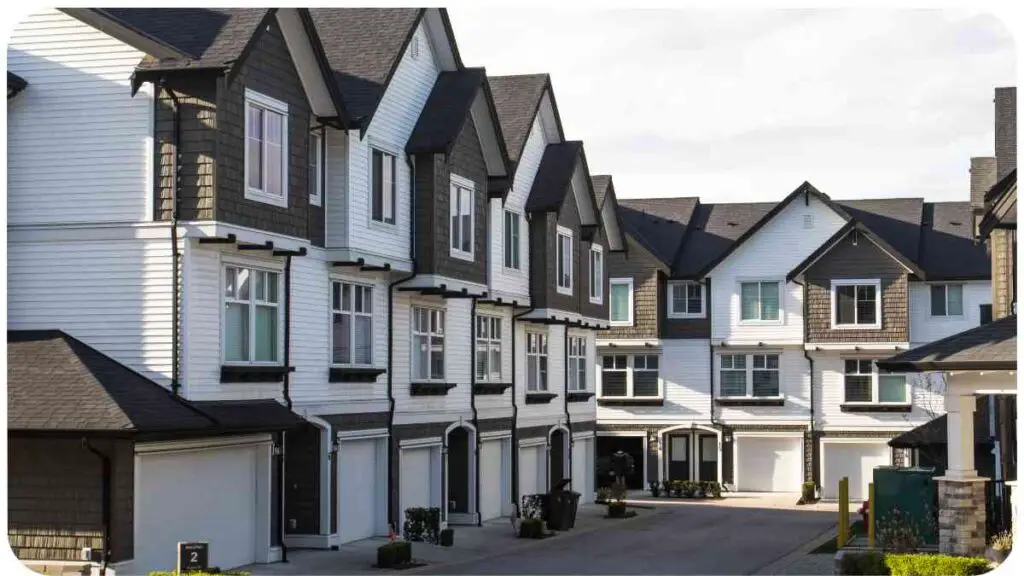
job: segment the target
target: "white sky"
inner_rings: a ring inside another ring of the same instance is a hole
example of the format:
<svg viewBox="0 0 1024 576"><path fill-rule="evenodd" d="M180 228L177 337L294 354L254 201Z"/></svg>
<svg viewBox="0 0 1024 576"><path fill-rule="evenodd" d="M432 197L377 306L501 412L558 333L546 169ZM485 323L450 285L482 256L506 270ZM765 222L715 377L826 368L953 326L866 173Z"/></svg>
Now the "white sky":
<svg viewBox="0 0 1024 576"><path fill-rule="evenodd" d="M464 63L487 68L489 75L550 72L567 138L584 140L592 174L612 173L619 198L699 195L705 202L778 200L806 179L834 198L916 196L934 200L967 200L969 157L993 155L993 87L1016 84L1014 38L999 19L979 12L926 10L650 10L557 11L535 6L524 8L473 7L462 3L449 11Z"/></svg>

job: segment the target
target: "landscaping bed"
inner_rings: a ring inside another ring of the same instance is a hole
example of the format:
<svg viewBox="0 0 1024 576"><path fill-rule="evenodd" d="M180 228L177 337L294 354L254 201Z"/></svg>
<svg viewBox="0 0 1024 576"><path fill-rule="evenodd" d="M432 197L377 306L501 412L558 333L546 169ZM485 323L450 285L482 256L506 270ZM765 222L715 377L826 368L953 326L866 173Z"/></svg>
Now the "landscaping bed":
<svg viewBox="0 0 1024 576"><path fill-rule="evenodd" d="M991 565L986 559L980 558L931 554L905 554L870 551L864 552L844 551L841 556L837 556L838 573L844 575L901 576L973 576L988 573L991 569Z"/></svg>

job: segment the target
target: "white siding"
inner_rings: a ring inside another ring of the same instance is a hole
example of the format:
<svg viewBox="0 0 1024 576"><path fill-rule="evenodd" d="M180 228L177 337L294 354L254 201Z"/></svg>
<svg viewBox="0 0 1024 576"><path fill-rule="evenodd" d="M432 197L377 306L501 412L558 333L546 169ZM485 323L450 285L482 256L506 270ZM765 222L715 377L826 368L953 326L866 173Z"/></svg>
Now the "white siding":
<svg viewBox="0 0 1024 576"><path fill-rule="evenodd" d="M511 328L511 309L507 307L498 307L482 305L478 305L477 311L478 315L484 315L501 318L502 370L501 382L508 383L512 381L511 343L512 339ZM510 391L506 390L502 395L477 395L476 404L480 419L507 417L511 415L511 406Z"/></svg>
<svg viewBox="0 0 1024 576"><path fill-rule="evenodd" d="M172 297L171 250L168 229L151 230L152 238L15 242L8 243L8 329L60 329L146 376L168 386L171 374L172 339L171 303Z"/></svg>
<svg viewBox="0 0 1024 576"><path fill-rule="evenodd" d="M785 399L784 406L760 406L744 407L716 406L716 414L720 420L729 423L739 423L748 422L769 423L775 421L805 421L809 418L810 398L810 375L807 361L802 350L793 348L779 349L739 349L731 348L724 350L716 348L713 373L715 390L715 398L719 397L720 363L719 355L724 352L730 354L766 354L775 353L779 354L780 377L780 393ZM746 365L750 366L749 358Z"/></svg>
<svg viewBox="0 0 1024 576"><path fill-rule="evenodd" d="M782 290L781 321L777 323L740 324L740 282L747 280L779 280L784 283L788 273L843 226L844 220L830 208L812 196L807 206L802 198L797 198L785 208L712 271L712 340L734 343L748 343L799 344L803 338L803 300L802 287L794 283L786 284ZM814 223L811 229L804 229L804 216L809 216Z"/></svg>
<svg viewBox="0 0 1024 576"><path fill-rule="evenodd" d="M564 383L564 326L553 325L549 326L519 322L517 326L517 352L516 359L517 371L516 402L518 406L518 427L525 427L543 425L554 425L564 417L563 397ZM545 333L548 338L548 363L547 392L557 394L549 403L526 404L526 391L528 378L526 368L527 364L526 351L526 332Z"/></svg>
<svg viewBox="0 0 1024 576"><path fill-rule="evenodd" d="M422 22L416 32L421 54L415 59L405 53L378 107L365 137L361 139L358 131L352 131L349 136L349 162L348 235L339 246L356 249L396 259L408 259L410 251L410 171L405 159L404 148L439 73L439 68ZM371 221L370 204L370 177L371 145L397 155L396 221L394 225Z"/></svg>
<svg viewBox="0 0 1024 576"><path fill-rule="evenodd" d="M335 129L327 128L327 154L326 169L327 173L325 206L326 214L326 247L343 247L347 244L349 222L348 218L349 186L349 174L348 135Z"/></svg>
<svg viewBox="0 0 1024 576"><path fill-rule="evenodd" d="M594 331L580 331L570 331L570 336L584 337L586 341L587 374L586 391L596 394L597 363L596 336ZM592 421L596 419L596 401L592 398L586 402L573 402L568 404L570 416L574 425L580 422Z"/></svg>
<svg viewBox="0 0 1024 576"><path fill-rule="evenodd" d="M963 307L964 315L959 317L935 317L931 316L930 283L911 282L909 289L910 323L910 342L914 347L943 338L980 325L980 314L979 305L984 304L991 304L991 282L987 281L960 282L963 286Z"/></svg>
<svg viewBox="0 0 1024 576"><path fill-rule="evenodd" d="M663 340L660 361L660 375L664 397L664 405L651 407L635 406L620 407L604 406L598 408L597 415L600 420L634 420L669 424L684 421L707 422L710 418L710 396L709 347L708 340L698 339ZM612 353L612 349L604 348L603 352ZM597 369L600 374L601 367L599 362Z"/></svg>
<svg viewBox="0 0 1024 576"><path fill-rule="evenodd" d="M148 88L131 98L129 80L143 53L63 13L50 9L32 15L14 29L7 49L8 69L29 81L26 90L8 102L8 224L150 220L152 216L152 99Z"/></svg>

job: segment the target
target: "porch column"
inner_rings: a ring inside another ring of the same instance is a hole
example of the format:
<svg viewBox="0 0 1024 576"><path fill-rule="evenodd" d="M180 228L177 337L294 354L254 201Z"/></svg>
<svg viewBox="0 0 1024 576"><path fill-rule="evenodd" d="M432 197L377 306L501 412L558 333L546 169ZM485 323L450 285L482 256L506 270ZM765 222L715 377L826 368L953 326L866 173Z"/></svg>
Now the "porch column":
<svg viewBox="0 0 1024 576"><path fill-rule="evenodd" d="M945 476L937 478L939 494L939 544L941 553L960 555L979 555L984 553L986 516L985 503L985 478L978 477L974 465L974 417L976 398L971 394L958 394L955 389L948 391L946 398L948 459Z"/></svg>

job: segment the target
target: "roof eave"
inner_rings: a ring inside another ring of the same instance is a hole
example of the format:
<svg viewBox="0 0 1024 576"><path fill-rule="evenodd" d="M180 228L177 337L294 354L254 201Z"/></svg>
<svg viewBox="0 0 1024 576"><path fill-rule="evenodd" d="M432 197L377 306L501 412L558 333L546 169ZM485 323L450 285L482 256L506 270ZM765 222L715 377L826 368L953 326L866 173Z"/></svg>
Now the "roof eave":
<svg viewBox="0 0 1024 576"><path fill-rule="evenodd" d="M328 60L320 37L308 8L299 8L298 12L303 28L313 44L314 54L328 89L331 98L338 113L338 121L343 129L347 129L353 126L353 120L345 104L337 84L333 76L333 71Z"/></svg>
<svg viewBox="0 0 1024 576"><path fill-rule="evenodd" d="M929 360L925 361L891 361L879 360L875 362L880 369L886 372L907 373L965 371L1016 371L1016 360L954 361Z"/></svg>
<svg viewBox="0 0 1024 576"><path fill-rule="evenodd" d="M417 13L416 17L411 24L405 38L396 54L369 114L355 120L360 132L360 139L364 138L386 92L402 60L402 56L407 49L419 25L423 21L427 8L420 8Z"/></svg>

